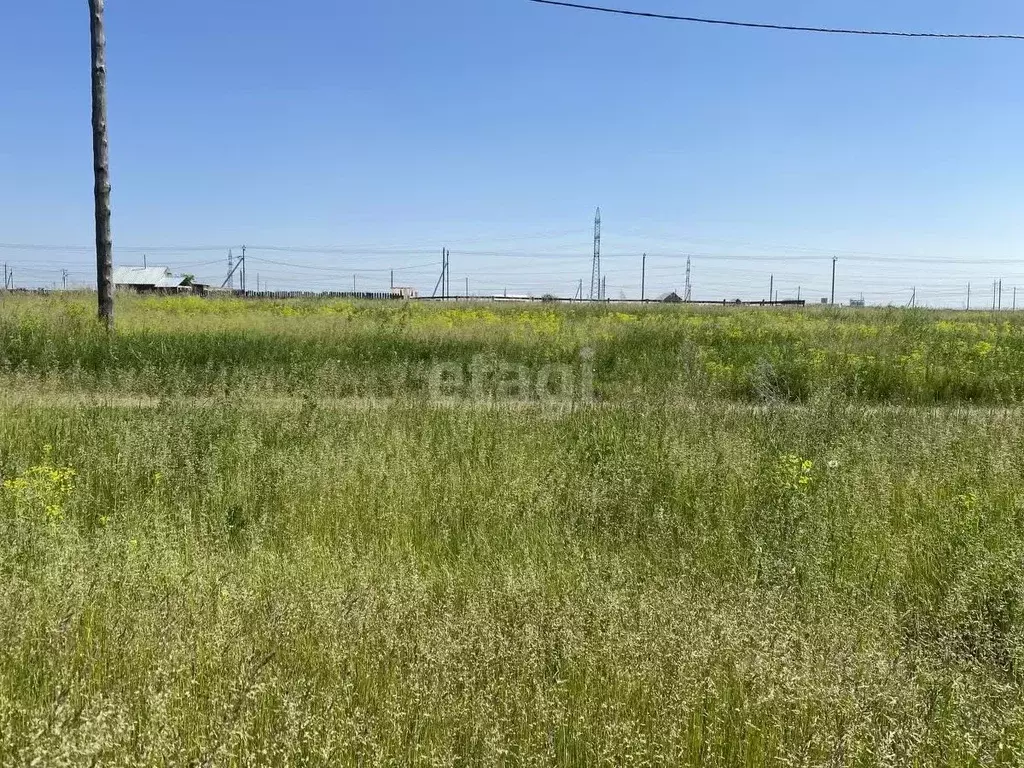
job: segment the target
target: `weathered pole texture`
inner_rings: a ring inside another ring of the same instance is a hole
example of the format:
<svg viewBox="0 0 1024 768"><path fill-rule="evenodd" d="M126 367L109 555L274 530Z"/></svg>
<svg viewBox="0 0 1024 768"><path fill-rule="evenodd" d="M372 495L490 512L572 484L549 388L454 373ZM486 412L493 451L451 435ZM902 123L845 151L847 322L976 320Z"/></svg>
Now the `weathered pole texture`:
<svg viewBox="0 0 1024 768"><path fill-rule="evenodd" d="M113 282L109 154L107 122L106 76L104 20L104 0L89 0L92 62L92 113L96 247L97 269L98 309L99 318L110 329L113 323Z"/></svg>

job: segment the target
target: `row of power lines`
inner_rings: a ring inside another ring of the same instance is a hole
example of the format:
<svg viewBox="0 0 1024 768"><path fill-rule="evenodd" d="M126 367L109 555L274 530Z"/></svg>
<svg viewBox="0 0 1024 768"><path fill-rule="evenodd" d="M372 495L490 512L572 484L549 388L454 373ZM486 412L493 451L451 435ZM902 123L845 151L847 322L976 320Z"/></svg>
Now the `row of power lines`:
<svg viewBox="0 0 1024 768"><path fill-rule="evenodd" d="M575 236L576 247L563 245L502 249L492 242L453 250L441 248L440 257L425 255L426 248L417 245L320 247L302 246L255 246L220 249L224 246L156 246L118 249L118 264L136 266L159 265L201 283L248 291L379 292L400 288L426 296L540 296L546 294L576 300L655 299L675 292L683 301L782 300L804 299L832 303L861 294L871 304L976 308L990 304L977 280L979 265L998 265L1003 278L992 281L995 308L1015 306L1014 285L1024 285L1024 275L1013 258L934 257L841 251L839 257L820 250L795 248L779 255L767 255L768 245L753 253L701 251L663 245L647 252L624 250L618 240L614 251L603 249L600 226L595 215L592 255L583 257ZM90 246L60 246L0 243L3 288L95 288L88 264ZM913 265L923 264L932 277L923 284L914 279ZM521 234L522 241L547 235Z"/></svg>

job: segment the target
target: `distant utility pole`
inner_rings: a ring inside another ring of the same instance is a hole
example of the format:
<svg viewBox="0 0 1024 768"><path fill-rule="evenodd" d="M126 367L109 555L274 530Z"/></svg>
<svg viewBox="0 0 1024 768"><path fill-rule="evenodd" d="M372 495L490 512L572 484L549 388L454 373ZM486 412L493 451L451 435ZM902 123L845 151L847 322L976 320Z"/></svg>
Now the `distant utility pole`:
<svg viewBox="0 0 1024 768"><path fill-rule="evenodd" d="M971 285L972 284L968 283L967 288L967 298L966 309L969 311L971 307Z"/></svg>
<svg viewBox="0 0 1024 768"><path fill-rule="evenodd" d="M114 315L111 217L111 190L109 168L109 149L107 123L106 73L104 19L104 0L89 0L91 42L92 98L92 127L93 141L95 229L97 272L98 316L108 329L112 328Z"/></svg>
<svg viewBox="0 0 1024 768"><path fill-rule="evenodd" d="M1012 311L1016 311L1016 299L1017 289L1015 285L1013 288L1013 298Z"/></svg>
<svg viewBox="0 0 1024 768"><path fill-rule="evenodd" d="M391 291L394 291L394 270L392 269L390 273L390 285Z"/></svg>
<svg viewBox="0 0 1024 768"><path fill-rule="evenodd" d="M469 279L467 276L465 279L465 296L468 300L469 296Z"/></svg>
<svg viewBox="0 0 1024 768"><path fill-rule="evenodd" d="M642 260L642 273L641 296L641 300L643 303L646 299L645 294L646 264L647 254L644 252Z"/></svg>
<svg viewBox="0 0 1024 768"><path fill-rule="evenodd" d="M243 257L235 263L231 249L228 256L229 270L225 279L221 285L221 288L225 288L230 284L230 289L234 292L234 276L236 272L240 272L244 275L244 247L243 250ZM241 286L244 291L244 278Z"/></svg>
<svg viewBox="0 0 1024 768"><path fill-rule="evenodd" d="M62 289L65 290L67 289L67 284L69 273L68 269L62 269Z"/></svg>
<svg viewBox="0 0 1024 768"><path fill-rule="evenodd" d="M242 245L241 264L241 289L244 295L247 289L246 274L246 246Z"/></svg>
<svg viewBox="0 0 1024 768"><path fill-rule="evenodd" d="M432 297L437 297L438 286L442 286L442 298L443 296L443 285L445 264L444 259L444 251L442 248L442 268L441 273L435 286Z"/></svg>
<svg viewBox="0 0 1024 768"><path fill-rule="evenodd" d="M769 303L773 301L774 293L774 277L773 273L770 277Z"/></svg>
<svg viewBox="0 0 1024 768"><path fill-rule="evenodd" d="M1003 292L1002 285L1002 281L1000 278L998 285L998 309L1001 310L1001 303Z"/></svg>
<svg viewBox="0 0 1024 768"><path fill-rule="evenodd" d="M798 286L797 298L797 302L801 300L801 292L802 286Z"/></svg>
<svg viewBox="0 0 1024 768"><path fill-rule="evenodd" d="M830 304L835 305L835 291L836 271L837 257L833 257L832 264L832 277L831 300Z"/></svg>
<svg viewBox="0 0 1024 768"><path fill-rule="evenodd" d="M997 305L997 281L993 281L993 297L992 308L995 312Z"/></svg>
<svg viewBox="0 0 1024 768"><path fill-rule="evenodd" d="M601 212L599 207L596 212L594 227L594 246L592 268L592 275L590 295L591 300L602 298L601 252Z"/></svg>
<svg viewBox="0 0 1024 768"><path fill-rule="evenodd" d="M691 302L692 300L691 263L691 258L687 257L685 282L684 291L684 302Z"/></svg>
<svg viewBox="0 0 1024 768"><path fill-rule="evenodd" d="M449 252L446 248L442 248L442 268L440 276L435 286L432 297L436 297L440 287L442 299L448 298L450 291L449 258Z"/></svg>
<svg viewBox="0 0 1024 768"><path fill-rule="evenodd" d="M602 278L602 280L600 293L600 297L602 301L607 300L607 280L606 276Z"/></svg>

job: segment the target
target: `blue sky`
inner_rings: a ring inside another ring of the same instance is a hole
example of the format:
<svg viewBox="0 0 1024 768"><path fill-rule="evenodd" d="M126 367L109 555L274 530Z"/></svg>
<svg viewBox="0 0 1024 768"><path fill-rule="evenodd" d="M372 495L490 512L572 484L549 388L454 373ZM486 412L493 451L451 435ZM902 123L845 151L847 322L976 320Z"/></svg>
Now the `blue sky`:
<svg viewBox="0 0 1024 768"><path fill-rule="evenodd" d="M686 255L693 256L695 298L765 298L771 273L782 295L826 296L833 252L840 256L838 299L865 294L869 301L904 303L916 284L920 303L957 305L969 280L990 303L993 278L1024 288L1022 205L1024 201L1024 43L851 38L719 28L599 15L510 0L330 2L326 0L182 0L172 3L107 1L110 117L116 263L161 263L212 280L223 276L227 246L248 244L250 288L257 272L273 288L315 288L386 287L389 268L399 269L397 281L432 290L441 246L451 248L453 289L469 276L472 292L572 292L580 278L589 284L592 212L602 206L608 296L639 294L641 252L649 252L648 292L681 288ZM91 277L92 212L87 13L84 0L32 0L4 9L10 33L0 55L6 105L0 116L0 243L61 248L0 249L22 284L59 282L62 267L79 283ZM620 7L758 21L934 31L1024 33L1024 6L1009 1L837 0L617 0Z"/></svg>

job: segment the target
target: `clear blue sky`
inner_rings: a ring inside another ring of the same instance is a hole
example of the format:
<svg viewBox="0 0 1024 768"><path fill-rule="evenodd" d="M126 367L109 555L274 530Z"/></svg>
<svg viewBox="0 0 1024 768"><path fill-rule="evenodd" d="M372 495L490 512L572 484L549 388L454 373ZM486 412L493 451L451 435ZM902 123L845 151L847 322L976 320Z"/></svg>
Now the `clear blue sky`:
<svg viewBox="0 0 1024 768"><path fill-rule="evenodd" d="M904 302L915 284L922 302L957 305L968 279L990 302L993 278L1024 287L1024 43L872 39L727 29L615 17L544 7L521 0L339 1L189 0L156 3L107 0L109 91L116 262L158 262L211 279L223 276L223 252L184 249L249 244L251 285L257 271L274 288L333 288L386 286L386 270L434 262L442 244L452 249L453 289L470 275L472 291L571 292L580 277L589 283L592 211L603 207L608 296L639 293L640 252L649 251L649 291L681 288L685 254L693 254L696 298L764 298L772 271L781 294L826 295L832 252L841 256L839 297ZM85 0L34 0L5 7L6 44L0 49L5 105L0 116L0 243L86 247L92 240L88 19ZM770 22L958 32L1024 32L1024 5L1008 0L831 0L618 0L621 7ZM7 250L0 256L16 266L20 283L53 283L67 267L75 283L89 280L92 261L87 248ZM430 292L437 269L400 270L398 279ZM305 250L265 251L268 245Z"/></svg>

